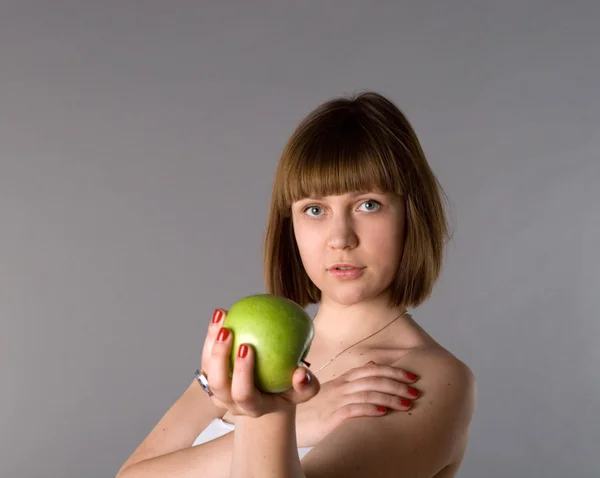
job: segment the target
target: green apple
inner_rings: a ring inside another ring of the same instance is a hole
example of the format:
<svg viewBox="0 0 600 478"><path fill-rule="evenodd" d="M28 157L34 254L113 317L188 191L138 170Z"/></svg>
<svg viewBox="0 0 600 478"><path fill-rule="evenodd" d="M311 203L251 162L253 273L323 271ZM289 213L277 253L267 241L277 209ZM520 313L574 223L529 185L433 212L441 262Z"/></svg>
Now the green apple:
<svg viewBox="0 0 600 478"><path fill-rule="evenodd" d="M292 388L292 376L309 352L314 335L314 329L312 318L300 305L286 298L269 294L257 294L243 298L231 306L222 325L231 331L233 336L233 345L230 357L230 366L232 372L239 345L248 344L253 347L255 358L255 372L254 381L257 388L267 393L278 393Z"/></svg>

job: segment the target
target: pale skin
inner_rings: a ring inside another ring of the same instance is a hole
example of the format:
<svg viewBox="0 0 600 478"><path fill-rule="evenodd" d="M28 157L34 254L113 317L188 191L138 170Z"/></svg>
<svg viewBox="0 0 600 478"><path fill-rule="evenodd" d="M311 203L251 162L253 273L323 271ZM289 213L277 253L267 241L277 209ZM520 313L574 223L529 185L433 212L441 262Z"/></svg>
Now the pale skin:
<svg viewBox="0 0 600 478"><path fill-rule="evenodd" d="M122 468L122 477L152 476L152 470L173 470L173 476L298 477L450 477L455 475L465 452L469 427L476 401L476 382L469 368L439 345L408 315L403 315L382 333L352 348L304 384L307 370L302 367L295 371L292 390L276 395L261 394L251 381L254 353L250 346L245 356L236 358L232 380L228 376L227 356L232 342L231 334L222 341L216 339L225 313L224 309L209 327L203 351L202 365L207 370L214 397L208 398L194 382L179 401L191 405L205 404L205 417L196 421L203 424L213 417L222 417L236 424L236 432L195 448L211 449L212 466L205 460L196 466L204 473L188 474L176 467L185 457L191 471L193 449L189 447L198 434L194 426L169 441L165 430L178 426L176 416L184 407L174 405ZM349 345L381 328L404 310L388 306L388 287L396 272L401 252L404 223L403 200L394 194L370 192L306 199L291 205L294 231L305 270L323 294L315 322L316 335L307 360L315 370ZM357 279L341 280L333 276L328 269L334 263L349 263L362 267L362 273ZM313 446L312 450L300 462L297 452L298 446ZM417 374L410 380L405 372ZM387 407L384 413L377 406Z"/></svg>

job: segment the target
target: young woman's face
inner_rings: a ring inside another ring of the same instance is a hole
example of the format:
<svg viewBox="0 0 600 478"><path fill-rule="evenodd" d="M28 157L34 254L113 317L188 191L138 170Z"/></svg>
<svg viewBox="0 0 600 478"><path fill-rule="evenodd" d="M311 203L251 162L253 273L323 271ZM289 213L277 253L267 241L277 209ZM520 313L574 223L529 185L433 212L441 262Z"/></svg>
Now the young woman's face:
<svg viewBox="0 0 600 478"><path fill-rule="evenodd" d="M403 247L405 216L404 200L395 194L368 192L346 194L321 198L306 198L292 204L292 217L295 236L303 265L309 277L322 293L321 302L332 301L341 305L349 305L389 293L388 289L397 272Z"/></svg>

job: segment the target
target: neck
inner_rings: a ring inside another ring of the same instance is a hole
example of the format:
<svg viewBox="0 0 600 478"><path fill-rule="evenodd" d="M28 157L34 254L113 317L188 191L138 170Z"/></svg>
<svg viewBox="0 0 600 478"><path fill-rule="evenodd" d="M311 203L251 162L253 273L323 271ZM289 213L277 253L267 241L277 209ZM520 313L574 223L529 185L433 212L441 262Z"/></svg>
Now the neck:
<svg viewBox="0 0 600 478"><path fill-rule="evenodd" d="M315 329L315 338L321 343L324 348L337 348L351 344L366 337L384 327L404 312L405 307L389 307L388 297L379 297L371 300L349 305L340 304L328 299L323 298L313 322Z"/></svg>

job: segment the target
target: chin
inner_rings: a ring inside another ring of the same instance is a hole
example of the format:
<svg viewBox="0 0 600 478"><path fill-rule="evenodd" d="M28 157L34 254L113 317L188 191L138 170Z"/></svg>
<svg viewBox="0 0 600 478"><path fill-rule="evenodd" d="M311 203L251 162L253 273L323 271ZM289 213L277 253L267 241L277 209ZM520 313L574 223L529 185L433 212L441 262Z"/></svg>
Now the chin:
<svg viewBox="0 0 600 478"><path fill-rule="evenodd" d="M367 291L362 288L348 288L345 290L339 290L342 288L335 290L322 290L322 297L326 297L328 301L331 301L343 306L351 306L367 300L374 299L377 295L371 291Z"/></svg>

